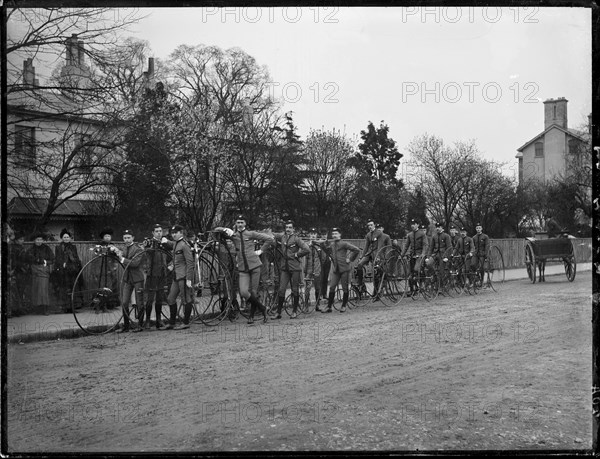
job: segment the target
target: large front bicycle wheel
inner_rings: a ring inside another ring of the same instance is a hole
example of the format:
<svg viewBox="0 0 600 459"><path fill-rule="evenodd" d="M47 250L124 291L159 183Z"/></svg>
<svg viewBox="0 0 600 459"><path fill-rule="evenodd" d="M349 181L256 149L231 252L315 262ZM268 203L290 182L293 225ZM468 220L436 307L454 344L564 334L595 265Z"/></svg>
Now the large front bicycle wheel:
<svg viewBox="0 0 600 459"><path fill-rule="evenodd" d="M529 242L527 242L525 248L525 262L527 273L531 283L536 283L536 259L532 244Z"/></svg>
<svg viewBox="0 0 600 459"><path fill-rule="evenodd" d="M107 333L115 329L122 318L122 310L120 306L120 281L124 272L124 267L116 258L108 254L101 254L91 259L79 272L74 282L71 297L73 315L78 326L88 334L102 334Z"/></svg>
<svg viewBox="0 0 600 459"><path fill-rule="evenodd" d="M229 274L226 268L214 253L206 251L201 253L196 257L195 264L196 268L195 270L196 278L194 281L194 300L193 321L199 321L208 326L216 326L228 316L233 296L233 291Z"/></svg>

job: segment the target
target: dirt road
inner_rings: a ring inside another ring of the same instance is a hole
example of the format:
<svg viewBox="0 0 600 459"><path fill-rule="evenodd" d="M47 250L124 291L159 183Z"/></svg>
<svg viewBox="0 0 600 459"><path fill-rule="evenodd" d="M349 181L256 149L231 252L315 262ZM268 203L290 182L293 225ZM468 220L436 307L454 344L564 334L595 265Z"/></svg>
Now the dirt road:
<svg viewBox="0 0 600 459"><path fill-rule="evenodd" d="M500 293L487 292L455 299L439 298L434 302L406 300L394 309L377 303L344 313L320 314L262 324L229 323L210 329L197 324L187 331L155 331L8 346L8 442L10 451L231 451L258 450L391 450L482 449L585 449L591 447L591 273L580 273L572 284L563 276L548 277L545 285L519 281L508 282Z"/></svg>

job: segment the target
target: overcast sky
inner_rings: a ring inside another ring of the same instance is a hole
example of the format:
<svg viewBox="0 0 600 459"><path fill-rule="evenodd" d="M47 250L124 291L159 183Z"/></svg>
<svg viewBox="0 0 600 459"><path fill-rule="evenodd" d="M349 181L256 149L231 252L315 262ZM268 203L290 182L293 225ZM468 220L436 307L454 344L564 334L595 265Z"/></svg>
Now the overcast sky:
<svg viewBox="0 0 600 459"><path fill-rule="evenodd" d="M299 8L284 8L184 8L141 10L151 15L137 26L136 36L149 41L155 57L166 58L177 45L215 45L223 48L240 47L268 68L274 82L273 93L285 100L284 110L292 110L300 133L304 138L311 128L341 129L350 135L357 134L371 121L377 124L384 119L401 152L414 137L426 132L442 137L445 142L473 139L487 158L516 164L516 149L543 130L543 100L565 96L568 100L569 127L580 127L591 111L591 9L561 8L440 8Z"/></svg>
<svg viewBox="0 0 600 459"><path fill-rule="evenodd" d="M446 143L473 138L486 158L509 163L508 175L516 171L516 149L543 130L543 100L565 96L568 100L569 127L580 127L591 111L591 10L579 8L493 7L336 8L231 8L226 9L208 8L160 8L139 10L149 16L132 29L133 36L149 41L154 57L165 58L179 45L215 45L223 48L240 47L267 68L273 81L273 94L284 100L284 111L292 110L300 135L305 138L310 129L339 129L354 137L372 121L377 125L384 119L402 154L412 138L426 132L442 137Z"/></svg>

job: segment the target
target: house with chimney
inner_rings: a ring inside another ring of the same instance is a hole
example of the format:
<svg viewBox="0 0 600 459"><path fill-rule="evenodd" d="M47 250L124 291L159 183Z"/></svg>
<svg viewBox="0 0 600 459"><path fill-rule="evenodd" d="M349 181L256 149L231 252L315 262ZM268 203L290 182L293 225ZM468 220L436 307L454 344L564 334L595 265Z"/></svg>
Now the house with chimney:
<svg viewBox="0 0 600 459"><path fill-rule="evenodd" d="M516 156L518 160L519 184L524 184L531 180L536 180L545 183L563 174L568 170L569 162L575 156L568 153L579 152L585 142L582 132L568 127L567 107L568 101L564 96L556 99L549 99L544 102L544 130L518 148Z"/></svg>
<svg viewBox="0 0 600 459"><path fill-rule="evenodd" d="M13 229L27 235L42 221L44 233L57 238L62 228L70 228L77 240L97 239L98 228L103 225L107 215L112 212L113 204L107 185L111 180L109 168L103 166L116 162L121 153L113 140L117 137L119 126L106 120L106 101L83 95L91 84L92 68L86 63L84 43L74 34L65 40L64 65L55 74L58 81L40 86L32 58L24 60L21 80L9 82L7 94L7 202L8 218ZM149 82L153 74L153 62L145 75Z"/></svg>

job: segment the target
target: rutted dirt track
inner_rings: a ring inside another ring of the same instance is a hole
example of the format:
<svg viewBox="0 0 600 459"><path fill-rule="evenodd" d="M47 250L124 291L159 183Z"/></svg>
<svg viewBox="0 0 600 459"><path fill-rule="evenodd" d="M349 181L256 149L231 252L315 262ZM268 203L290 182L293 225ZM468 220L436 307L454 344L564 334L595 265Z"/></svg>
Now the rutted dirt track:
<svg viewBox="0 0 600 459"><path fill-rule="evenodd" d="M345 313L317 314L250 326L240 322L210 329L199 324L186 331L155 331L8 346L8 451L198 451L300 450L563 449L591 448L591 273L584 272L571 284L562 276L549 276L545 285L512 280L497 294L488 291L456 299L440 298L430 303L405 299L397 308L375 303Z"/></svg>

